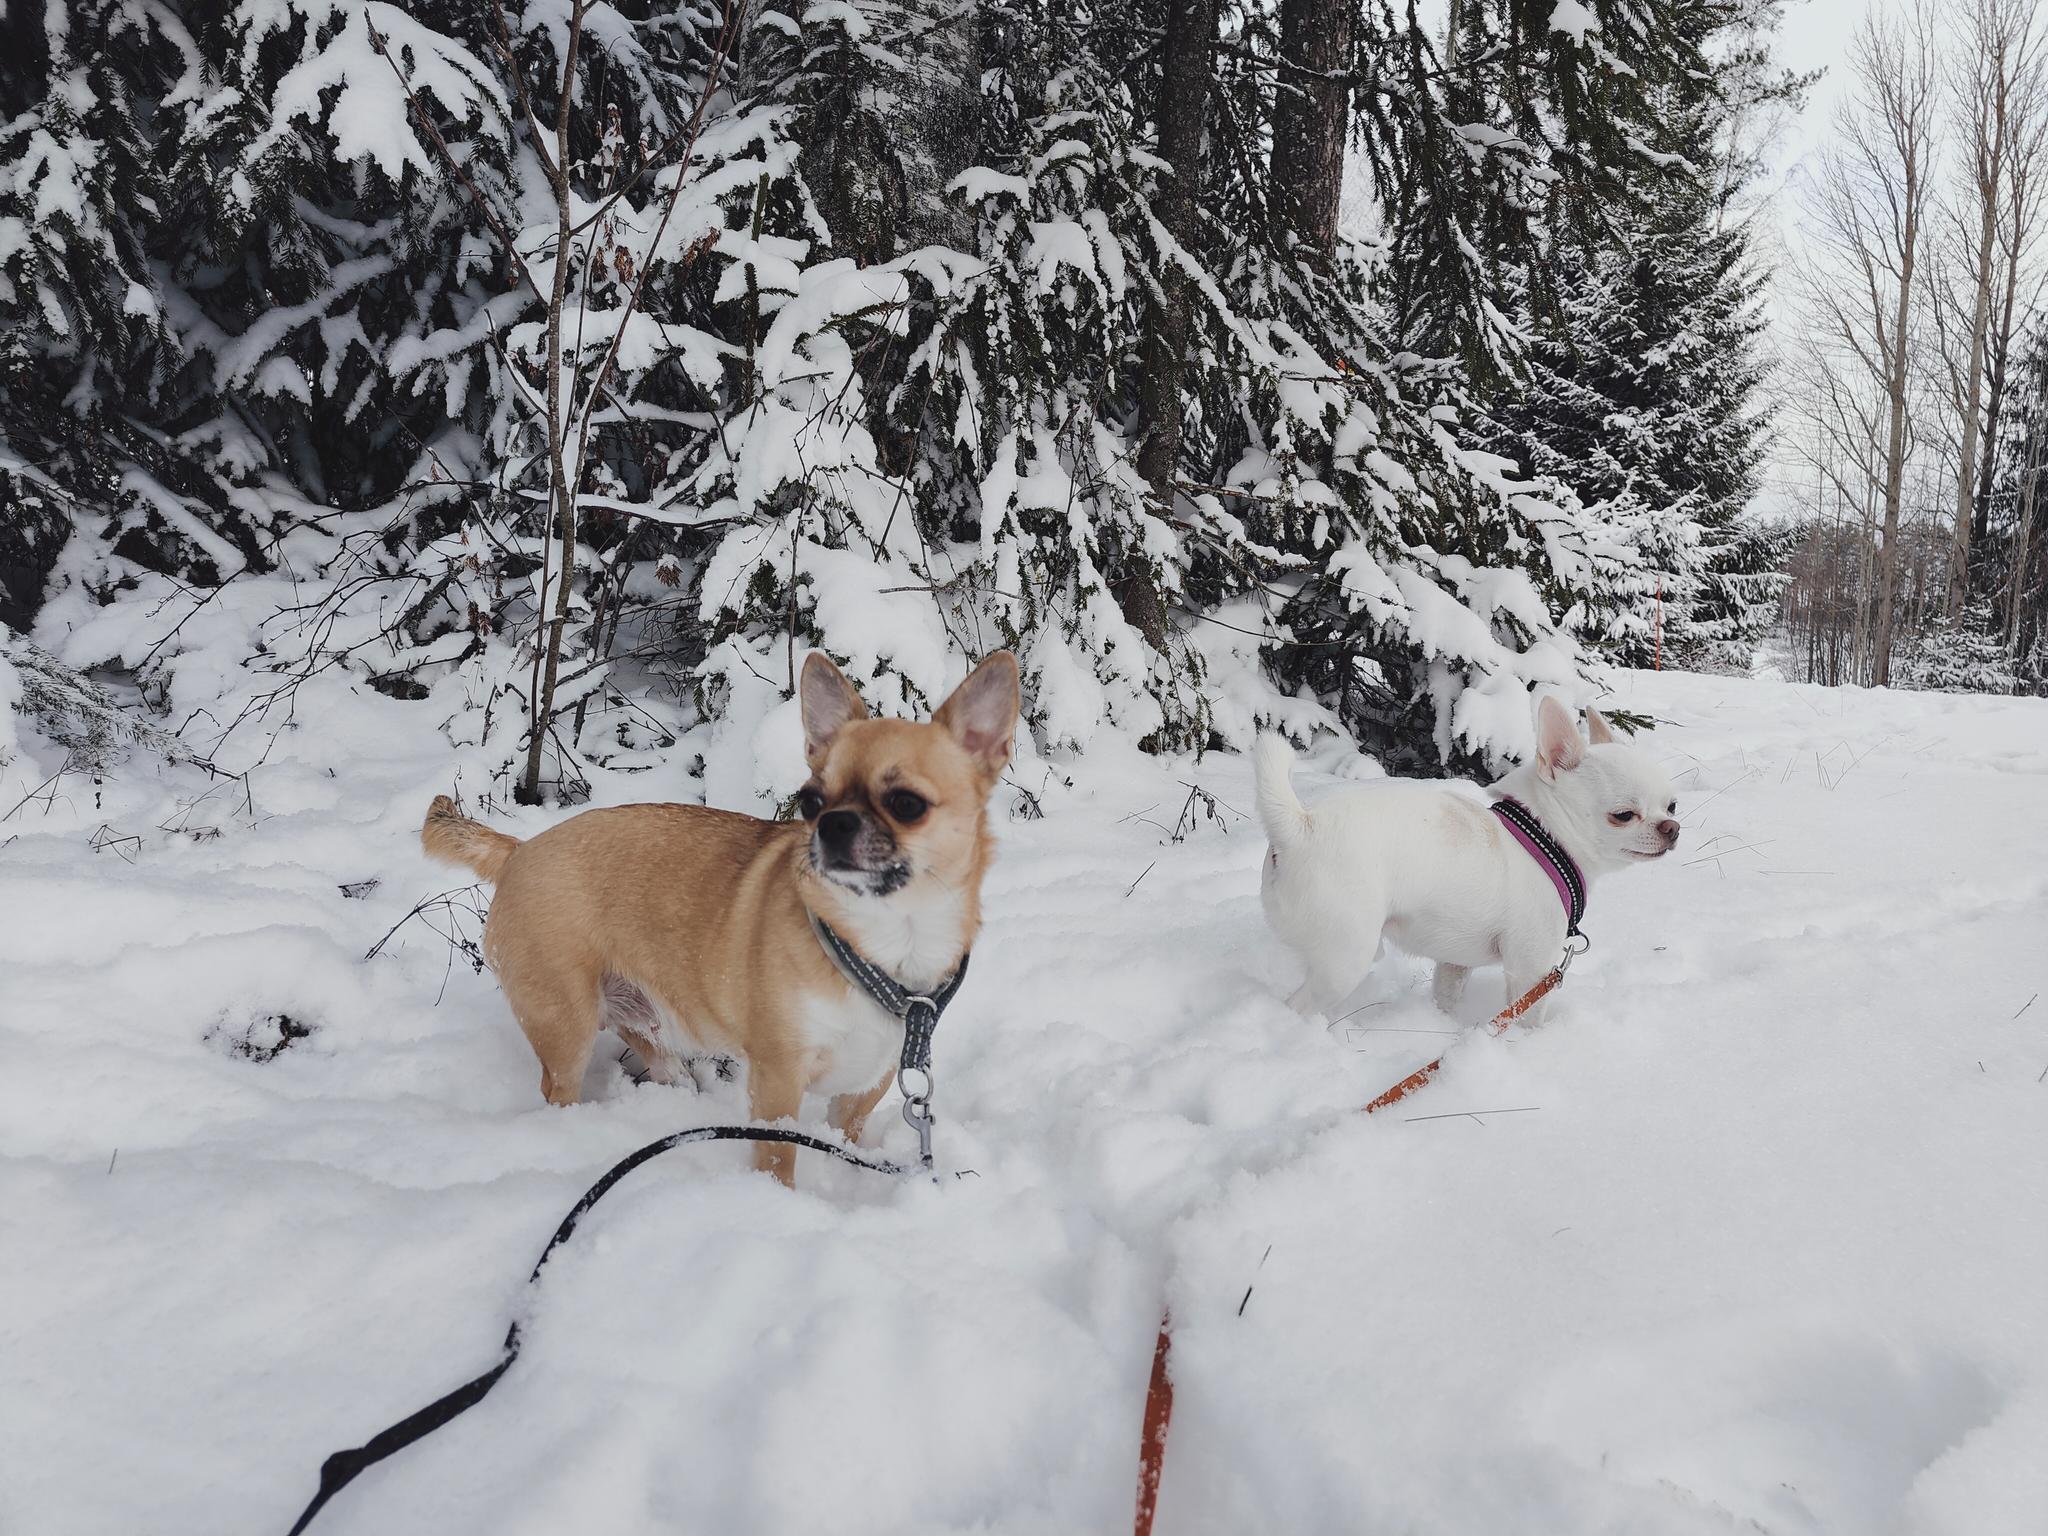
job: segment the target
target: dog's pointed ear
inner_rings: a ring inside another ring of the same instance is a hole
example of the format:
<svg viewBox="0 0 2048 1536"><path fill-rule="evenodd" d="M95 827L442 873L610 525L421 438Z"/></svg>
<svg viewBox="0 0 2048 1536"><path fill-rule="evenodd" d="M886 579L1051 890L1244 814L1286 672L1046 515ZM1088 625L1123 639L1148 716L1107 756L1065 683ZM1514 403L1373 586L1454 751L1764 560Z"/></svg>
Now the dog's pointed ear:
<svg viewBox="0 0 2048 1536"><path fill-rule="evenodd" d="M1611 744L1615 739L1612 731L1605 719L1596 709L1588 709L1586 722L1589 740L1592 745Z"/></svg>
<svg viewBox="0 0 2048 1536"><path fill-rule="evenodd" d="M934 714L933 722L948 731L973 758L992 781L1009 760L1021 704L1021 689L1018 662L1009 650L992 653L955 689Z"/></svg>
<svg viewBox="0 0 2048 1536"><path fill-rule="evenodd" d="M1538 705L1536 721L1537 746L1536 764L1539 775L1546 780L1554 780L1559 773L1575 769L1583 759L1585 747L1571 714L1555 696L1545 695Z"/></svg>
<svg viewBox="0 0 2048 1536"><path fill-rule="evenodd" d="M799 690L807 762L814 772L821 769L832 739L848 722L867 718L868 710L852 684L824 652L814 651L807 657L801 675Z"/></svg>

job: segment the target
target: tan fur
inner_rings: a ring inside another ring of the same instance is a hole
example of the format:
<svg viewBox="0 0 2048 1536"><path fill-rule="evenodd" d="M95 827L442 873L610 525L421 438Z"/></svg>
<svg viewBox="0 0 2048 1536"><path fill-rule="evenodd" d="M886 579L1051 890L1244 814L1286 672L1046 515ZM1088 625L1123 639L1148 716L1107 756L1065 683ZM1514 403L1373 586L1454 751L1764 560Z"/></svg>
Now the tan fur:
<svg viewBox="0 0 2048 1536"><path fill-rule="evenodd" d="M871 719L838 669L819 654L807 661L802 694L813 780L826 812L851 811L886 827L911 874L893 895L858 893L820 872L813 859L813 827L688 805L648 804L585 811L523 843L460 815L444 796L434 802L422 830L422 844L434 856L466 864L496 885L483 949L540 1064L542 1093L553 1104L575 1103L598 1031L609 1021L665 1082L676 1066L659 1037L662 1014L704 1050L744 1058L754 1120L794 1119L806 1092L835 1076L835 1048L863 1063L887 1017L855 994L822 952L808 919L814 911L872 961L915 988L950 976L979 930L979 888L992 854L984 808L1007 756L1016 719L1017 668L1005 651L987 659L927 724ZM879 1077L831 1096L830 1123L853 1141L893 1079L893 1055ZM884 819L888 795L906 789L925 797L931 808L911 826ZM795 1149L758 1144L756 1164L791 1184ZM835 1039L817 1021L853 1017L866 1033Z"/></svg>
<svg viewBox="0 0 2048 1536"><path fill-rule="evenodd" d="M432 803L421 832L422 845L429 854L444 861L468 866L487 882L496 882L519 840L463 816L451 797L437 796Z"/></svg>

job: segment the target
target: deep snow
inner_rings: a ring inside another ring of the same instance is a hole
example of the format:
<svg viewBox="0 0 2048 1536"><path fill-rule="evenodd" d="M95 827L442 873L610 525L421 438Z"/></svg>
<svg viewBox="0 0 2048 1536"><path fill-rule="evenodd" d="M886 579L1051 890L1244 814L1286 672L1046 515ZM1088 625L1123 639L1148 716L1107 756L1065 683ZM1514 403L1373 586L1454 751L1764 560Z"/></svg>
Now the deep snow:
<svg viewBox="0 0 2048 1536"><path fill-rule="evenodd" d="M939 1156L974 1179L891 1183L805 1155L794 1196L748 1170L744 1148L683 1148L631 1176L528 1295L523 1276L558 1216L612 1159L667 1130L739 1117L738 1092L634 1087L602 1060L590 1105L551 1111L495 988L414 921L373 961L362 956L417 900L460 884L416 852L417 821L456 763L425 707L356 692L330 673L244 790L130 769L99 793L69 777L0 823L0 1530L15 1536L284 1530L314 1488L319 1463L489 1364L513 1309L528 1309L527 1352L486 1404L346 1490L314 1532L1097 1533L1129 1529L1141 1399L1161 1302L1175 1313L1177 1409L1158 1532L1898 1532L2041 1536L2048 1519L2048 908L2048 704L1621 673L1614 699L1668 722L1648 740L1676 771L1687 838L1676 859L1596 886L1586 955L1540 1030L1462 1042L1435 1084L1370 1121L1348 1112L1447 1044L1419 963L1388 960L1328 1034L1284 1007L1298 976L1261 929L1246 765L1230 756L1163 764L1100 747L1078 763L1023 771L1046 819L1007 819L972 978L938 1033ZM690 793L680 773L601 782L610 801ZM235 1048L276 1044L279 1014L313 1029L266 1062ZM1192 782L1222 802L1170 842ZM1498 1007L1495 972L1479 975L1463 1022ZM909 1146L891 1096L873 1122L889 1149Z"/></svg>

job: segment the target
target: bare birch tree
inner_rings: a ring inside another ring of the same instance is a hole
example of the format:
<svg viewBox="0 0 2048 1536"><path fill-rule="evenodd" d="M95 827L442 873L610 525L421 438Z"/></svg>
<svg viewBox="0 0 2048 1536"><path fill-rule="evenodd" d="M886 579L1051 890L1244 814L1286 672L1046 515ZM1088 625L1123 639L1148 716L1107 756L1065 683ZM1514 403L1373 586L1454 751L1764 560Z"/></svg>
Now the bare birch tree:
<svg viewBox="0 0 2048 1536"><path fill-rule="evenodd" d="M1910 442L1914 332L1937 146L1938 76L1931 15L1924 2L1901 16L1872 16L1847 50L1853 91L1838 113L1834 143L1824 154L1809 208L1811 244L1799 285L1815 344L1830 369L1841 368L1866 379L1880 398L1881 432L1872 421L1870 472L1881 490L1883 540L1878 548L1870 678L1877 686L1889 683L1899 567L1901 501Z"/></svg>
<svg viewBox="0 0 2048 1536"><path fill-rule="evenodd" d="M1986 534L1999 446L1999 437L2019 323L2037 308L2045 275L2037 259L2044 225L2048 225L2048 57L2042 59L2014 99L2015 126L2006 163L1998 232L1999 291L1988 337L1989 382L1972 539L1972 549L1981 547Z"/></svg>
<svg viewBox="0 0 2048 1536"><path fill-rule="evenodd" d="M2000 237L2008 216L2004 206L2020 159L2026 154L2044 58L2031 0L1967 0L1949 56L1965 190L1959 207L1949 211L1960 227L1961 272L1950 296L1954 321L1954 397L1957 425L1953 536L1945 607L1952 616L1961 613L1970 592L1970 558L1986 404L1987 355L2001 287ZM2009 301L2000 317L2009 325ZM1987 460L1992 445L1982 444Z"/></svg>

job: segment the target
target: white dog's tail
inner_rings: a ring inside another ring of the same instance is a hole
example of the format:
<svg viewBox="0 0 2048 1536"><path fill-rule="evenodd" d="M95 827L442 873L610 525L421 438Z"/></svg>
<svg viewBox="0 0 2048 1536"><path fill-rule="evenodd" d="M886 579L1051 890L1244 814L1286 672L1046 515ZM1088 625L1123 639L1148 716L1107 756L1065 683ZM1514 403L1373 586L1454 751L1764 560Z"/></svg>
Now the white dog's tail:
<svg viewBox="0 0 2048 1536"><path fill-rule="evenodd" d="M1255 774L1257 811L1270 843L1276 848L1289 848L1305 838L1310 826L1310 816L1292 789L1290 776L1295 754L1285 738L1277 733L1262 733L1256 740L1252 753Z"/></svg>

